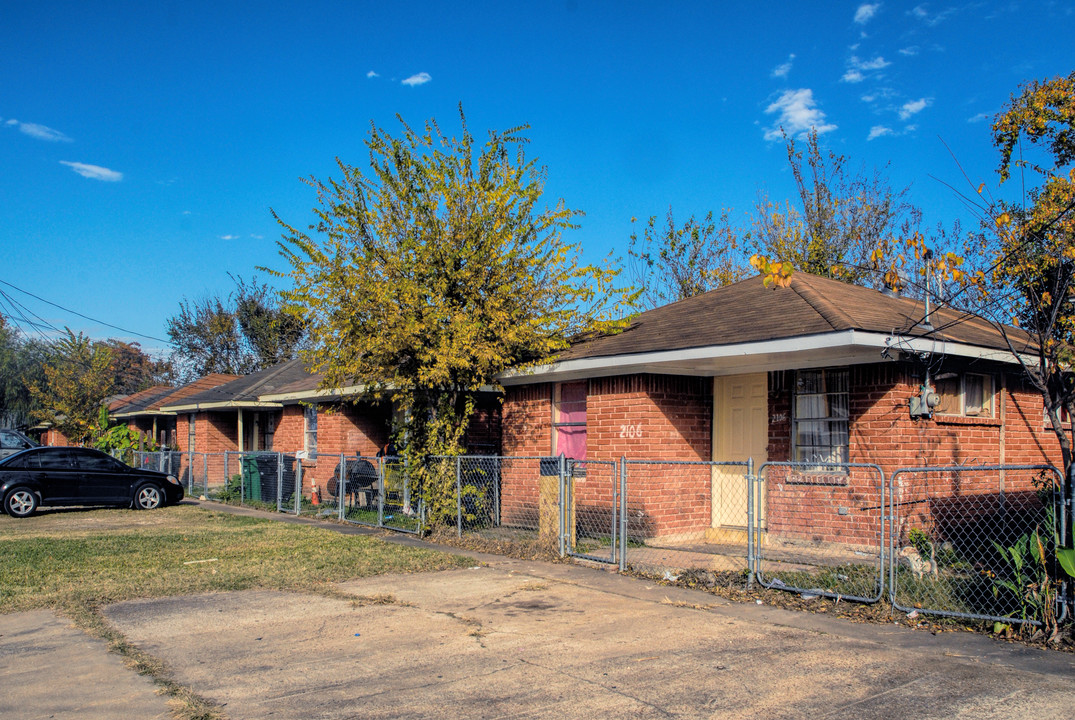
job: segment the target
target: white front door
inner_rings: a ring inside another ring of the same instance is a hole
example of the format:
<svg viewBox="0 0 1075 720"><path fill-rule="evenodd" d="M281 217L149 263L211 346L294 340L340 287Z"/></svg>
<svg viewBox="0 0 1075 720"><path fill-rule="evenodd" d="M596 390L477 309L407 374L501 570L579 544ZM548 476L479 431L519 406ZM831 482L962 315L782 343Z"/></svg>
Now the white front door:
<svg viewBox="0 0 1075 720"><path fill-rule="evenodd" d="M768 386L766 373L720 377L714 378L713 441L713 461L745 461L752 457L757 469L767 458L768 432ZM727 468L715 467L713 471L712 528L745 529L747 522L747 492L745 468ZM759 512L765 503L759 503Z"/></svg>

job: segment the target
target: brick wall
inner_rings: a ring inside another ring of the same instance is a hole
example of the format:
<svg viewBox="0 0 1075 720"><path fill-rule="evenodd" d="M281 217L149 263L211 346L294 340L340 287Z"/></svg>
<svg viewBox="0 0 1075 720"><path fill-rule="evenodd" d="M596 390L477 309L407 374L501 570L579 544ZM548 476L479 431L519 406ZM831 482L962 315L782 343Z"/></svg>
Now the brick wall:
<svg viewBox="0 0 1075 720"><path fill-rule="evenodd" d="M622 457L683 461L710 461L711 455L712 379L647 374L595 379L590 382L587 404L587 459L592 460L618 460ZM644 535L676 535L707 527L711 517L711 472L708 466L654 464L628 466L627 506L634 531ZM597 509L611 505L611 485L615 480L604 467L594 467L585 482L576 482L577 513L600 517Z"/></svg>
<svg viewBox="0 0 1075 720"><path fill-rule="evenodd" d="M550 456L552 452L552 383L538 383L533 385L508 387L504 397L502 417L503 429L503 453L508 456ZM537 528L538 521L540 464L532 461L504 462L501 469L501 518L503 524Z"/></svg>
<svg viewBox="0 0 1075 720"><path fill-rule="evenodd" d="M635 375L591 380L587 389L587 470L574 479L576 516L604 528L603 516L609 514L617 477L611 465L600 464L623 457L694 461L708 461L711 456L712 381L708 379L658 375ZM628 486L629 512L653 534L677 533L710 521L710 472L708 467L668 466L633 469L645 480ZM502 419L505 455L552 455L553 384L544 383L507 389ZM538 502L538 481L533 472L536 466L515 463L502 477L505 510L514 507L524 517L535 515Z"/></svg>
<svg viewBox="0 0 1075 720"><path fill-rule="evenodd" d="M475 411L468 426L464 440L464 446L468 454L489 455L500 455L502 447L502 397L492 393L481 393L475 401Z"/></svg>
<svg viewBox="0 0 1075 720"><path fill-rule="evenodd" d="M913 366L888 362L850 367L849 426L850 462L879 465L882 472L857 468L845 473L795 473L773 467L767 475L764 512L769 532L790 538L814 541L847 541L872 547L880 542L881 486L897 468L924 465L1061 463L1057 440L1044 421L1041 397L1012 374L1000 380L999 368L992 368L997 381L993 418L938 417L922 420L910 419L908 404L921 382ZM587 456L589 460L643 459L687 461L711 460L712 379L653 375L634 375L590 380L587 401ZM711 523L711 477L708 468L654 463L628 466L628 501L630 518L646 537L703 532ZM552 455L553 384L543 383L507 389L502 416L505 455ZM1007 472L936 475L927 479L931 496L943 498L951 513L951 498L996 496L1001 486L1010 498L1032 492L1034 473ZM768 460L790 461L794 372L770 372ZM526 472L504 472L504 502L536 514L539 487L533 467ZM575 483L577 509L607 507L612 498L598 468ZM989 374L991 368L978 366L972 371Z"/></svg>
<svg viewBox="0 0 1075 720"><path fill-rule="evenodd" d="M850 462L880 465L885 483L895 470L907 467L948 465L1061 464L1059 446L1051 430L1044 424L1042 399L1015 376L998 374L993 417L974 418L936 415L931 419L911 419L908 400L918 393L921 380L912 366L885 363L851 367L849 404ZM881 477L869 469L853 469L845 474L800 473L772 467L766 475L766 524L772 535L819 542L851 541L874 547L881 541L878 524ZM957 499L973 497L972 504L989 504L1004 491L1010 497L1030 497L1036 472L981 471L973 472L901 475L901 517L908 518L908 527L930 522L923 514L939 503L950 508ZM770 415L769 460L791 460L791 406L794 372L779 372L770 374Z"/></svg>

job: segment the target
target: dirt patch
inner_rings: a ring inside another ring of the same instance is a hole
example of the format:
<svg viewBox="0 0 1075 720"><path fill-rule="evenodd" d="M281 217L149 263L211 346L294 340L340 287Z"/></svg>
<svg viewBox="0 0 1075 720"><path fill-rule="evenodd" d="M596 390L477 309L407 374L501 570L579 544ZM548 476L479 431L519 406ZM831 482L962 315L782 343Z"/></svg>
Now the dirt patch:
<svg viewBox="0 0 1075 720"><path fill-rule="evenodd" d="M1021 633L1017 627L1008 626L998 627L991 621L971 621L897 610L884 600L871 604L848 601L805 593L770 589L757 585L748 588L745 572L729 572L687 571L675 576L630 571L626 574L661 585L683 587L704 591L731 601L746 604L761 604L783 609L824 614L855 622L879 624L896 624L935 634L949 632L968 632L988 635L1002 641L1075 654L1075 627L1067 625L1052 640L1041 630L1028 626Z"/></svg>

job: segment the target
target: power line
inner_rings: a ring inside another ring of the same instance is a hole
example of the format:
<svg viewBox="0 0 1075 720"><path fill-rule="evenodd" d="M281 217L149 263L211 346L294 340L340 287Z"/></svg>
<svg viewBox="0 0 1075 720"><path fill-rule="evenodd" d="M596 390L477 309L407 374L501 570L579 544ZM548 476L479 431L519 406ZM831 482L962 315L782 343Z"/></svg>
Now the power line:
<svg viewBox="0 0 1075 720"><path fill-rule="evenodd" d="M170 346L174 345L171 341L124 328L83 314L48 300L16 286L6 281L0 280L0 284L5 285L15 290L47 304L87 320L128 334L163 343Z"/></svg>

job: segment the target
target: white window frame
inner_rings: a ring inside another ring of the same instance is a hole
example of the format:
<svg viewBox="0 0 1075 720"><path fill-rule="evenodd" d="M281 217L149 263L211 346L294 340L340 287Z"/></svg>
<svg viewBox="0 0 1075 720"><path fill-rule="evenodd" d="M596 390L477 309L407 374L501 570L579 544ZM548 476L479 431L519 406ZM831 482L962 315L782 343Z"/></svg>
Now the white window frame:
<svg viewBox="0 0 1075 720"><path fill-rule="evenodd" d="M849 462L850 454L850 369L845 367L797 369L791 393L791 458L797 462L809 463L814 466L812 470L819 472L843 472L835 466ZM799 457L799 424L812 422L843 423L845 427L844 433L845 443L828 445L829 451L841 450L841 459L834 461L816 460ZM847 415L842 417L831 414L832 403L830 399L826 403L830 410L830 414L823 417L799 417L799 405L797 401L800 395L824 395L830 398L835 395L846 395ZM822 373L826 390L821 393L799 393L799 376L804 373ZM828 392L828 376L837 373L844 373L846 377L847 391Z"/></svg>
<svg viewBox="0 0 1075 720"><path fill-rule="evenodd" d="M317 455L317 446L318 406L315 404L303 406L304 426L304 450L308 458L315 459Z"/></svg>
<svg viewBox="0 0 1075 720"><path fill-rule="evenodd" d="M941 417L959 417L992 419L996 417L996 401L997 385L995 377L991 374L983 373L964 372L960 373L949 372L937 375L934 382L958 377L959 385L959 406L957 412L945 412L935 411L935 414ZM967 401L967 377L983 378L983 400L988 399L988 412L982 412L981 410L968 412Z"/></svg>

